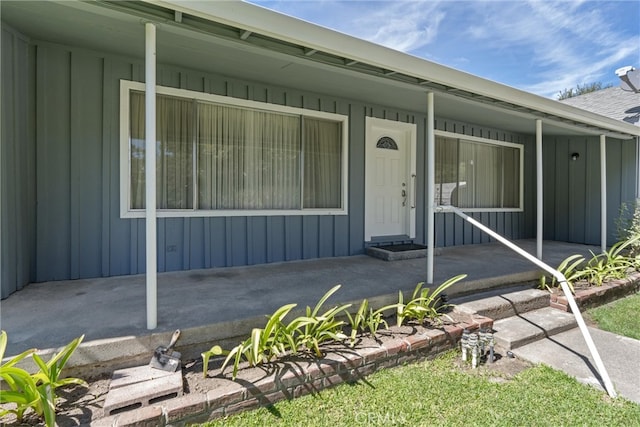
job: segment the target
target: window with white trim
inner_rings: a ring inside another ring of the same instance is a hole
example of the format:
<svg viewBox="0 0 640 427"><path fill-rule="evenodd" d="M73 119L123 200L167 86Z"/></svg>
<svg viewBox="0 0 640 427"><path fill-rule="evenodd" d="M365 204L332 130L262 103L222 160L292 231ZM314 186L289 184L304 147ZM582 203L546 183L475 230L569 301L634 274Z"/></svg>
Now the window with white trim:
<svg viewBox="0 0 640 427"><path fill-rule="evenodd" d="M451 205L468 210L522 210L522 183L523 145L508 143L469 137L454 137L454 133L446 136L436 135L435 154L435 183L435 202L439 205Z"/></svg>
<svg viewBox="0 0 640 427"><path fill-rule="evenodd" d="M158 87L156 101L156 188L158 216L199 216L347 214L347 116L244 100L178 89ZM121 211L123 217L144 216L145 203L145 97L143 84L123 81L121 85L121 178Z"/></svg>

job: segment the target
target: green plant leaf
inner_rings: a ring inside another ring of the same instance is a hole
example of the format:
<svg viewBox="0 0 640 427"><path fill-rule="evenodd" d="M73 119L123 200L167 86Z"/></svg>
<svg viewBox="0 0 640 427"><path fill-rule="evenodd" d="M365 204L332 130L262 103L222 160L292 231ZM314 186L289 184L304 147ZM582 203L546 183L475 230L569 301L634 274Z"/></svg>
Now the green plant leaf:
<svg viewBox="0 0 640 427"><path fill-rule="evenodd" d="M201 355L203 362L203 377L206 378L207 374L209 361L212 356L219 356L224 354L226 352L219 345L215 345L208 350L208 351L201 353Z"/></svg>
<svg viewBox="0 0 640 427"><path fill-rule="evenodd" d="M41 404L41 415L44 416L47 427L55 427L56 423L55 421L56 417L55 405L56 397L54 391L54 387L50 384L44 384L38 387L41 398L40 400Z"/></svg>
<svg viewBox="0 0 640 427"><path fill-rule="evenodd" d="M330 296L334 294L341 286L339 283L338 285L336 285L323 295L314 308L309 317L315 317L322 306Z"/></svg>

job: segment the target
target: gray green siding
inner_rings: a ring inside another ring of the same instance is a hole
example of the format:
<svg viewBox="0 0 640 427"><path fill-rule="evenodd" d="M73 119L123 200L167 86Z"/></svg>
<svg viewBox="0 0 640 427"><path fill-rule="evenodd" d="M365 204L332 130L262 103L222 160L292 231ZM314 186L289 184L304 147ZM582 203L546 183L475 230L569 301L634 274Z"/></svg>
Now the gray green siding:
<svg viewBox="0 0 640 427"><path fill-rule="evenodd" d="M544 238L577 243L600 245L601 202L600 175L600 137L548 137L543 139L544 187ZM623 141L607 137L606 146L607 196L607 235L608 245L616 241L616 223L621 203L633 201L636 196L636 144L632 141ZM575 161L571 160L571 153L579 153L579 158Z"/></svg>
<svg viewBox="0 0 640 427"><path fill-rule="evenodd" d="M19 39L11 40L3 34L3 122L12 124L2 128L2 297L6 296L28 282L124 275L143 273L145 266L145 225L143 219L121 219L119 205L119 79L144 81L143 61L41 42L30 44ZM199 71L159 64L157 82L161 85L349 115L349 214L345 216L305 216L173 218L158 218L158 269L165 271L257 264L323 257L355 255L364 252L364 137L366 115L417 124L417 143L417 243L425 242L425 165L426 113L402 111L359 102L244 81ZM507 213L478 213L473 216L511 238L533 237L535 233L535 164L533 138L438 117L436 104L437 129L525 144L525 212ZM444 246L488 242L488 238L449 214L437 214L436 246ZM596 213L580 219L584 230L590 229L598 220ZM564 237L562 226L549 227L547 238ZM554 201L563 196L554 192L553 180L549 182L547 197ZM623 178L613 168L610 173L613 186ZM592 234L577 233L578 237L591 241ZM549 203L545 209L555 213L556 206ZM547 174L552 172L551 162L547 162ZM616 162L615 150L608 162Z"/></svg>
<svg viewBox="0 0 640 427"><path fill-rule="evenodd" d="M36 204L35 187L35 147L33 129L33 90L31 74L33 57L27 38L3 25L1 39L2 80L1 85L1 107L0 182L0 285L2 298L20 289L25 285L35 280L35 227L36 221L35 208Z"/></svg>

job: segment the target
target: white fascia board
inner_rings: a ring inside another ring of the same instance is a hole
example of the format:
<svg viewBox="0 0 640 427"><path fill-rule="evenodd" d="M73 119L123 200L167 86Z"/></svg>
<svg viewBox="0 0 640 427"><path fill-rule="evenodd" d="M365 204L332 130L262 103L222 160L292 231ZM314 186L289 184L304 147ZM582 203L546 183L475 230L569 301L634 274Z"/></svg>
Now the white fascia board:
<svg viewBox="0 0 640 427"><path fill-rule="evenodd" d="M152 3L178 11L264 35L353 60L483 96L503 101L534 110L545 114L556 115L564 118L621 133L640 136L640 127L593 113L556 101L429 61L296 18L239 0L229 1L167 0L142 0L148 3Z"/></svg>

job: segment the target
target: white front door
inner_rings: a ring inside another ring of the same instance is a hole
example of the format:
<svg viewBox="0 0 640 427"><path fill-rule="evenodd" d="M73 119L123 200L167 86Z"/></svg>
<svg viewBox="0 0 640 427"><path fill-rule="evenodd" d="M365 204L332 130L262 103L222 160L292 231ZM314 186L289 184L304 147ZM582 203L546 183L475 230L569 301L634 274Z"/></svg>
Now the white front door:
<svg viewBox="0 0 640 427"><path fill-rule="evenodd" d="M365 171L365 241L370 241L375 237L389 236L415 238L415 206L416 164L415 160L416 140L416 125L367 117L366 122Z"/></svg>

